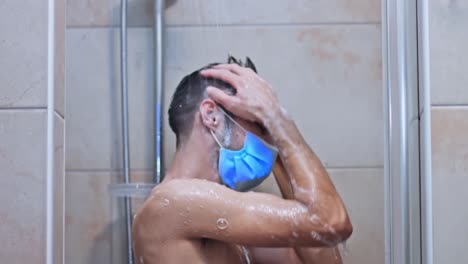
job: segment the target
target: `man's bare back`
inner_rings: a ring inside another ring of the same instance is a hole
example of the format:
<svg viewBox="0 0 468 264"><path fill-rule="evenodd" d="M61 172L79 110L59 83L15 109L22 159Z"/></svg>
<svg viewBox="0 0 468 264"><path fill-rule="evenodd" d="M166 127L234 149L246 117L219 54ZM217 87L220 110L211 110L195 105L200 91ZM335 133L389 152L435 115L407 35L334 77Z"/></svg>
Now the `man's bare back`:
<svg viewBox="0 0 468 264"><path fill-rule="evenodd" d="M201 100L193 118L190 133L181 135L178 128L172 128L178 137L178 148L172 164L163 182L155 188L135 218L133 230L135 257L142 263L341 263L341 257L335 246L351 236L352 228L346 210L323 165L304 140L294 123L282 110L269 85L251 70L232 64L215 66L193 76L222 80L233 86L236 92L233 96L215 88L207 88L208 98ZM231 148L241 149L246 130L275 145L278 149L279 157L276 161L273 172L283 197L253 192L238 192L222 185L217 166L219 144L213 137L225 138ZM235 122L243 129L229 128L224 111L219 108L218 104L237 117Z"/></svg>

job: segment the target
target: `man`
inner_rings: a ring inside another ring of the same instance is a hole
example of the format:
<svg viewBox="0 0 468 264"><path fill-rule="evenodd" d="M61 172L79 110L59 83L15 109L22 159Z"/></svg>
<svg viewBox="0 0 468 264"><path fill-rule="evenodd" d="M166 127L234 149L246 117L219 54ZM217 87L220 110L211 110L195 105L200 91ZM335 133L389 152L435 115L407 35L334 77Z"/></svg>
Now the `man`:
<svg viewBox="0 0 468 264"><path fill-rule="evenodd" d="M341 257L336 247L338 243L345 241L352 234L352 227L344 205L325 169L317 157L307 144L294 123L281 107L269 84L258 76L254 65L248 58L245 66L231 56L227 64L212 64L185 77L175 91L169 111L169 123L177 138L177 152L163 182L155 188L136 216L133 227L135 257L136 263L269 263L342 263ZM283 198L263 193L245 192L262 182L270 173L272 168Z"/></svg>

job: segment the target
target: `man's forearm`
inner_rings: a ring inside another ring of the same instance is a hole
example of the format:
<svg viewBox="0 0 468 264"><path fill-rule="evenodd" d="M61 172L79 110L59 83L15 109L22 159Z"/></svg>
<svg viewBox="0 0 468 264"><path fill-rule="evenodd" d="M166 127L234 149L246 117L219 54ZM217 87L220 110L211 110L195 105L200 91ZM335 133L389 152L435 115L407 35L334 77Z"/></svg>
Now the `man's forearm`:
<svg viewBox="0 0 468 264"><path fill-rule="evenodd" d="M324 192L331 192L332 195L337 193L322 163L309 147L299 131L293 121L282 112L279 112L271 122L266 122L265 125L270 134L275 145L278 147L281 160L287 174L289 176L295 199L307 203L311 203L310 199L315 196L324 194Z"/></svg>
<svg viewBox="0 0 468 264"><path fill-rule="evenodd" d="M283 164L282 163L281 159L279 157L275 163L273 169L273 173L283 198L286 199L290 199L290 200L294 199L294 194L290 181L290 177L288 176Z"/></svg>
<svg viewBox="0 0 468 264"><path fill-rule="evenodd" d="M279 154L292 189L293 197L292 198L302 203L308 207L314 217L310 220L317 222L317 225L321 225L322 230L326 230L324 239L332 246L338 241L348 237L352 231L352 227L343 204L327 172L321 162L309 147L299 131L293 121L289 118L280 110L279 113L274 114L275 118L269 119L264 124L271 136L273 141L279 150ZM280 187L283 193L288 193L288 186ZM280 171L277 167L275 171Z"/></svg>
<svg viewBox="0 0 468 264"><path fill-rule="evenodd" d="M293 249L300 260L304 263L310 263L333 264L342 264L342 260L341 255L337 247L331 248L305 248L297 247ZM284 199L294 199L294 195L289 179L289 177L280 158L275 164L273 172L277 183L280 190L282 194Z"/></svg>

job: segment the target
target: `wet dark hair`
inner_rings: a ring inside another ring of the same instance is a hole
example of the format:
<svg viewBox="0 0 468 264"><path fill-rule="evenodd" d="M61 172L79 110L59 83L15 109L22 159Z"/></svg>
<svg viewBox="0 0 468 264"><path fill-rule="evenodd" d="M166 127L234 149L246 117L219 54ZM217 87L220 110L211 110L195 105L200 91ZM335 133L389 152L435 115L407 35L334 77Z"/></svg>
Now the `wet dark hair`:
<svg viewBox="0 0 468 264"><path fill-rule="evenodd" d="M192 129L195 113L199 110L199 106L202 101L207 98L206 89L209 86L214 86L226 92L228 94L233 95L237 92L231 85L223 81L216 79L203 77L200 73L203 70L211 68L221 63L212 63L195 71L183 78L177 87L172 97L168 112L169 124L177 139L177 147L183 139L188 136ZM247 56L245 64L230 55L228 58L228 63L235 63L241 66L249 68L256 72L257 72L256 68L252 61Z"/></svg>

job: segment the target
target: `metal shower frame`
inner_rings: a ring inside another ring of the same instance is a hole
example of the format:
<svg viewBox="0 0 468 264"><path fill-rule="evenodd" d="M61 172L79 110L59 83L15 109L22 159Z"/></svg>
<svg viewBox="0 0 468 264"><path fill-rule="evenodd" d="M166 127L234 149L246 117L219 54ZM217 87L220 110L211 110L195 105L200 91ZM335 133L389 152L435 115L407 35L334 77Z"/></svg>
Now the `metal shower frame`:
<svg viewBox="0 0 468 264"><path fill-rule="evenodd" d="M428 0L382 0L383 70L384 78L385 160L385 264L433 264L432 219L432 190L431 157L430 94Z"/></svg>
<svg viewBox="0 0 468 264"><path fill-rule="evenodd" d="M385 232L385 264L432 264L432 200L430 110L429 56L428 19L428 0L382 0L382 18L385 128ZM154 182L159 183L163 176L162 164L162 122L163 84L163 31L164 0L154 0L154 52L156 94L155 99L155 152L156 156ZM124 164L124 184L131 183L130 174L128 119L127 55L127 0L121 0L121 25L120 30L121 54L122 102L122 125ZM126 228L128 247L128 263L133 264L131 232L132 217L130 197L125 197Z"/></svg>
<svg viewBox="0 0 468 264"><path fill-rule="evenodd" d="M163 163L162 146L163 141L162 132L163 125L162 118L163 94L163 44L164 16L165 0L154 0L154 21L153 25L154 35L154 40L155 90L155 165L154 183L159 184L163 176L163 172L162 167ZM128 111L128 96L127 63L127 0L121 0L121 5L120 14L121 18L120 33L120 59L121 72L122 112L123 159L124 173L124 185L131 184L130 169L130 157ZM133 264L132 235L132 221L131 196L124 197L126 230L128 263Z"/></svg>

